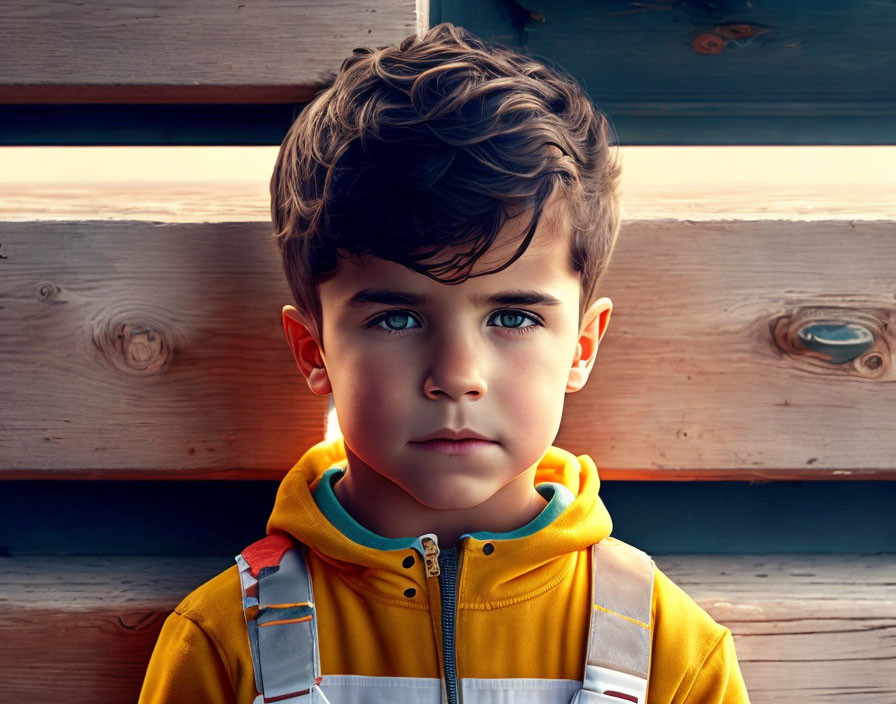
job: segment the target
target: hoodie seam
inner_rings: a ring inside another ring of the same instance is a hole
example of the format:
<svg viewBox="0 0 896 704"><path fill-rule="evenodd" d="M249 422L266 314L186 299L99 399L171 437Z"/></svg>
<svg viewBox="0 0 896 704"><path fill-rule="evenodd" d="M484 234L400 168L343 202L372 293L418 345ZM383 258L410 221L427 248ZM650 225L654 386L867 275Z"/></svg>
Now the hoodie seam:
<svg viewBox="0 0 896 704"><path fill-rule="evenodd" d="M348 587L353 591L369 596L376 601L386 605L396 606L413 610L428 611L429 607L422 604L418 604L413 601L406 598L403 600L384 596L381 592L353 583L340 573L337 573L337 577Z"/></svg>
<svg viewBox="0 0 896 704"><path fill-rule="evenodd" d="M578 551L576 559L570 560L570 565L560 570L558 575L523 595L490 602L472 602L458 603L458 607L467 610L489 611L504 608L532 600L555 588L564 581L574 572L579 556L583 551Z"/></svg>

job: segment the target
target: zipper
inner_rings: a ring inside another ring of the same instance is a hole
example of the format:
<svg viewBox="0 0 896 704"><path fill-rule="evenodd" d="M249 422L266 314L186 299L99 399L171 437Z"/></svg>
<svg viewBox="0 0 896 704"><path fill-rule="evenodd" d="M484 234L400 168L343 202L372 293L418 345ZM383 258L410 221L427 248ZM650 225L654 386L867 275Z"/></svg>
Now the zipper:
<svg viewBox="0 0 896 704"><path fill-rule="evenodd" d="M442 646L447 704L460 704L455 650L457 590L458 554L457 547L439 549L436 535L428 534L420 537L424 550L424 560L427 571L427 577L438 577L440 586Z"/></svg>
<svg viewBox="0 0 896 704"><path fill-rule="evenodd" d="M458 556L457 548L453 547L441 551L438 558L440 569L440 587L442 603L441 613L444 663L446 691L448 704L459 704L458 681L456 663L455 641L456 627L456 599Z"/></svg>

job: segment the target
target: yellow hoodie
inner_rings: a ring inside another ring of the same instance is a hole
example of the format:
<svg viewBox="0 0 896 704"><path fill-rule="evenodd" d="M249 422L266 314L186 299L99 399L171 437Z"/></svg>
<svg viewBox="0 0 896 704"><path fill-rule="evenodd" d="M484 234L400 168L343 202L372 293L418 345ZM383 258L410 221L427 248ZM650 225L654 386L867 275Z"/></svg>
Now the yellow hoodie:
<svg viewBox="0 0 896 704"><path fill-rule="evenodd" d="M538 465L535 483L549 503L531 523L509 533L476 532L462 536L457 545L456 670L459 683L469 678L502 679L497 688L511 687L510 678L555 680L558 703L583 675L591 610L590 545L610 535L613 523L598 494L599 480L593 460L551 446ZM331 488L347 466L342 438L313 446L282 480L266 532L287 532L309 548L308 565L313 581L323 678L341 675L414 678L409 683L445 677L439 579L425 576L419 537L391 539L375 535L358 524L339 505ZM249 704L255 700L253 666L242 608L239 575L235 564L188 595L166 620L148 666L139 704L219 702ZM652 601L652 651L647 704L749 704L736 656L732 636L657 568Z"/></svg>

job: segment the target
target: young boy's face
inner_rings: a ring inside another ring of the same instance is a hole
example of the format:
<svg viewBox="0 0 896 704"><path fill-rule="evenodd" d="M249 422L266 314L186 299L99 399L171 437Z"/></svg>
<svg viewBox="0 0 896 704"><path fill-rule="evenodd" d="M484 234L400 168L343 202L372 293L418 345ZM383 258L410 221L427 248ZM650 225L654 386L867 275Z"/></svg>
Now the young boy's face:
<svg viewBox="0 0 896 704"><path fill-rule="evenodd" d="M504 271L445 285L390 261L363 255L361 263L341 258L335 275L320 286L325 354L310 331L314 326L292 306L283 307L283 320L287 338L312 391L320 395L332 393L352 472L361 463L391 481L429 508L456 510L478 506L538 462L558 433L565 394L583 387L613 308L609 298L600 298L586 311L580 329L578 323L580 276L570 268L568 235L554 235L549 218L558 216L549 201L529 248ZM493 246L475 263L474 274L504 264L519 244L518 234L528 217L524 215L508 222ZM489 442L422 443L423 439L443 429L472 430ZM523 295L543 300L496 300L500 297L516 298Z"/></svg>

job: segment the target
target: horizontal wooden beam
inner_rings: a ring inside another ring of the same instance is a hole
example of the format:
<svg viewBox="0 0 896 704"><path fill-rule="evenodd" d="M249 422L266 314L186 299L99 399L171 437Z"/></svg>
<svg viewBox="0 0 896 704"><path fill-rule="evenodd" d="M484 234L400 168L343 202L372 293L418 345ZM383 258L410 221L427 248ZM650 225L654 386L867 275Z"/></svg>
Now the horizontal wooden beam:
<svg viewBox="0 0 896 704"><path fill-rule="evenodd" d="M666 555L655 557L658 566L718 621L732 630L741 667L753 704L814 700L823 694L847 702L891 702L894 692L892 673L896 647L892 637L896 624L896 556L789 555L771 556ZM37 703L55 701L62 690L73 704L102 700L110 703L135 701L151 651L165 617L187 593L231 564L227 557L177 558L125 557L3 557L0 575L0 674L6 696Z"/></svg>
<svg viewBox="0 0 896 704"><path fill-rule="evenodd" d="M781 220L805 222L824 220L896 220L896 168L896 147L622 147L617 150L622 168L621 199L624 222L670 219L686 222L732 220ZM279 147L165 147L0 147L0 221L43 220L147 220L165 222L269 221L270 215L269 183Z"/></svg>
<svg viewBox="0 0 896 704"><path fill-rule="evenodd" d="M126 103L205 103L283 103L307 101L336 74L343 59L356 47L394 44L426 25L426 16L418 18L415 0L391 0L369 3L298 0L289 4L265 0L250 3L219 5L195 2L127 4L112 2L75 3L62 1L36 4L10 0L0 10L0 103Z"/></svg>
<svg viewBox="0 0 896 704"><path fill-rule="evenodd" d="M326 402L308 391L283 339L279 310L292 301L271 234L266 183L276 150L248 150L243 163L233 150L147 151L135 163L113 150L39 151L9 149L22 168L0 171L0 371L7 381L0 390L0 478L280 478L307 447L324 437ZM594 457L604 479L896 479L896 420L893 415L896 296L896 219L804 218L794 211L789 219L691 219L670 199L650 217L626 220L600 293L613 299L614 309L589 385L569 397L556 445ZM840 363L801 344L799 334L809 324L827 319L862 326L874 344L855 359ZM833 188L807 178L805 192L820 199ZM757 204L774 192L775 181L769 177L766 191L746 187ZM668 165L652 172L674 183L680 176ZM734 182L753 183L743 163ZM36 188L31 200L23 199L15 188ZM873 176L881 166L871 158L866 171ZM158 173L178 174L169 184ZM858 168L860 154L843 169Z"/></svg>

